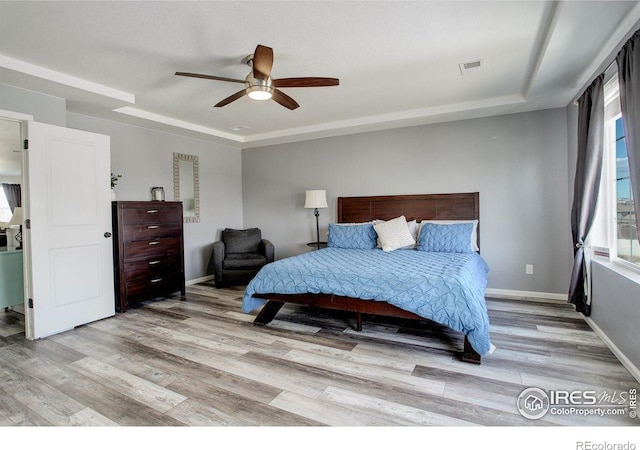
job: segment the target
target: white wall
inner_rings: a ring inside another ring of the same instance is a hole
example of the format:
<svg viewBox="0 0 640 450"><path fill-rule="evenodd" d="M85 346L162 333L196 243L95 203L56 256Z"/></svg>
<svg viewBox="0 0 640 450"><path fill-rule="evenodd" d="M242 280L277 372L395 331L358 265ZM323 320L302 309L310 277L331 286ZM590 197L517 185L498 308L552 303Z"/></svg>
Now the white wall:
<svg viewBox="0 0 640 450"><path fill-rule="evenodd" d="M310 250L304 243L315 241L315 219L311 211L303 208L305 189L327 189L329 209L320 211L321 233L326 237L327 224L336 220L336 197L342 196L467 192L480 191L481 253L491 267L489 288L566 294L571 260L567 168L567 121L565 108L367 133L242 150L244 227L258 226L276 246L276 259ZM534 264L534 275L525 275L525 264Z"/></svg>
<svg viewBox="0 0 640 450"><path fill-rule="evenodd" d="M118 200L151 200L151 186L164 186L166 200L173 200L173 152L199 156L200 194L200 223L184 223L185 257L185 276L187 281L204 277L214 241L220 238L221 231L226 227L242 228L241 154L239 150L218 144L105 120L69 113L67 119L67 127L109 135L111 139L111 157L113 173L123 174L115 189Z"/></svg>

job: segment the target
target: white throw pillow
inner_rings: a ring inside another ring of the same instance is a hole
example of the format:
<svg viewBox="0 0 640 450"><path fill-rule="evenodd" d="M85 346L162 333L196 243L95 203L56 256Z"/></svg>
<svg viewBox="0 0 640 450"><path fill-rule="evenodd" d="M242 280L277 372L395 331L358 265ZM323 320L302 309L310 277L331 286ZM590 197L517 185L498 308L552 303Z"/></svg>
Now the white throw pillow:
<svg viewBox="0 0 640 450"><path fill-rule="evenodd" d="M381 245L383 251L388 252L404 247L414 245L416 242L409 229L405 216L400 216L400 217L374 225L374 229L378 235L378 239Z"/></svg>

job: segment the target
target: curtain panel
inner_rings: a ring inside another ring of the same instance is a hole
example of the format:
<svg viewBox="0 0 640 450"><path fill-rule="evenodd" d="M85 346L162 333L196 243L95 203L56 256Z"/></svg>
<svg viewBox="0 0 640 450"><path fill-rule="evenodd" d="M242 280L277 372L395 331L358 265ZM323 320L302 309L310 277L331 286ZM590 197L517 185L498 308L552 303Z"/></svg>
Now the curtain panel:
<svg viewBox="0 0 640 450"><path fill-rule="evenodd" d="M631 186L634 204L636 228L640 233L640 40L640 30L636 32L626 43L618 54L616 58L620 91L620 99L629 165Z"/></svg>
<svg viewBox="0 0 640 450"><path fill-rule="evenodd" d="M604 73L594 80L578 100L578 146L573 201L571 213L571 225L573 242L574 258L568 301L576 306L576 310L588 316L591 312L590 279L590 259L585 249L591 227L594 219L602 170L603 156L604 108L604 94L603 89Z"/></svg>
<svg viewBox="0 0 640 450"><path fill-rule="evenodd" d="M15 207L22 207L21 200L21 184L16 184L2 183L2 186L10 208L13 214Z"/></svg>

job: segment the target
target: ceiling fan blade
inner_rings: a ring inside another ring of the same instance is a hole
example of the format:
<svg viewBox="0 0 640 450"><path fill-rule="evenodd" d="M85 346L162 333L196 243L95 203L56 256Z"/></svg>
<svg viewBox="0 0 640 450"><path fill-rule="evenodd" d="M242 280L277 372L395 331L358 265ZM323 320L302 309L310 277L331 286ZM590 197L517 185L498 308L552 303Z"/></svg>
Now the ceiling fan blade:
<svg viewBox="0 0 640 450"><path fill-rule="evenodd" d="M298 78L285 78L277 79L273 80L273 86L281 88L284 87L312 87L335 86L339 85L339 80L335 78L315 77L300 77Z"/></svg>
<svg viewBox="0 0 640 450"><path fill-rule="evenodd" d="M293 110L301 106L297 102L286 94L274 88L273 92L272 99L281 105L291 110Z"/></svg>
<svg viewBox="0 0 640 450"><path fill-rule="evenodd" d="M253 76L257 79L266 80L270 75L273 63L273 52L272 48L260 45L258 45L254 53L252 65L253 67Z"/></svg>
<svg viewBox="0 0 640 450"><path fill-rule="evenodd" d="M243 89L217 103L214 107L222 107L246 95L246 89Z"/></svg>
<svg viewBox="0 0 640 450"><path fill-rule="evenodd" d="M241 80L229 78L210 75L192 73L182 72L176 72L175 75L180 76L199 78L231 82L241 83L245 83L245 80Z"/></svg>

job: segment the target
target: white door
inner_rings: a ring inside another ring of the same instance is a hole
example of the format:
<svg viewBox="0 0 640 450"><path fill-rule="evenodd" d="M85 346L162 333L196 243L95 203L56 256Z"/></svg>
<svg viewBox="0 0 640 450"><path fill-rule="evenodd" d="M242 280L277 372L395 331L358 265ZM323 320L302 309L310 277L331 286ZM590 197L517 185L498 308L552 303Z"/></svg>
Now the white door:
<svg viewBox="0 0 640 450"><path fill-rule="evenodd" d="M26 185L25 218L30 219L30 229L22 230L26 240L25 253L26 263L27 298L33 300L26 305L26 338L33 339L44 337L115 314L112 258L110 172L110 137L106 136L34 122L28 122L29 147L26 151L24 181Z"/></svg>

